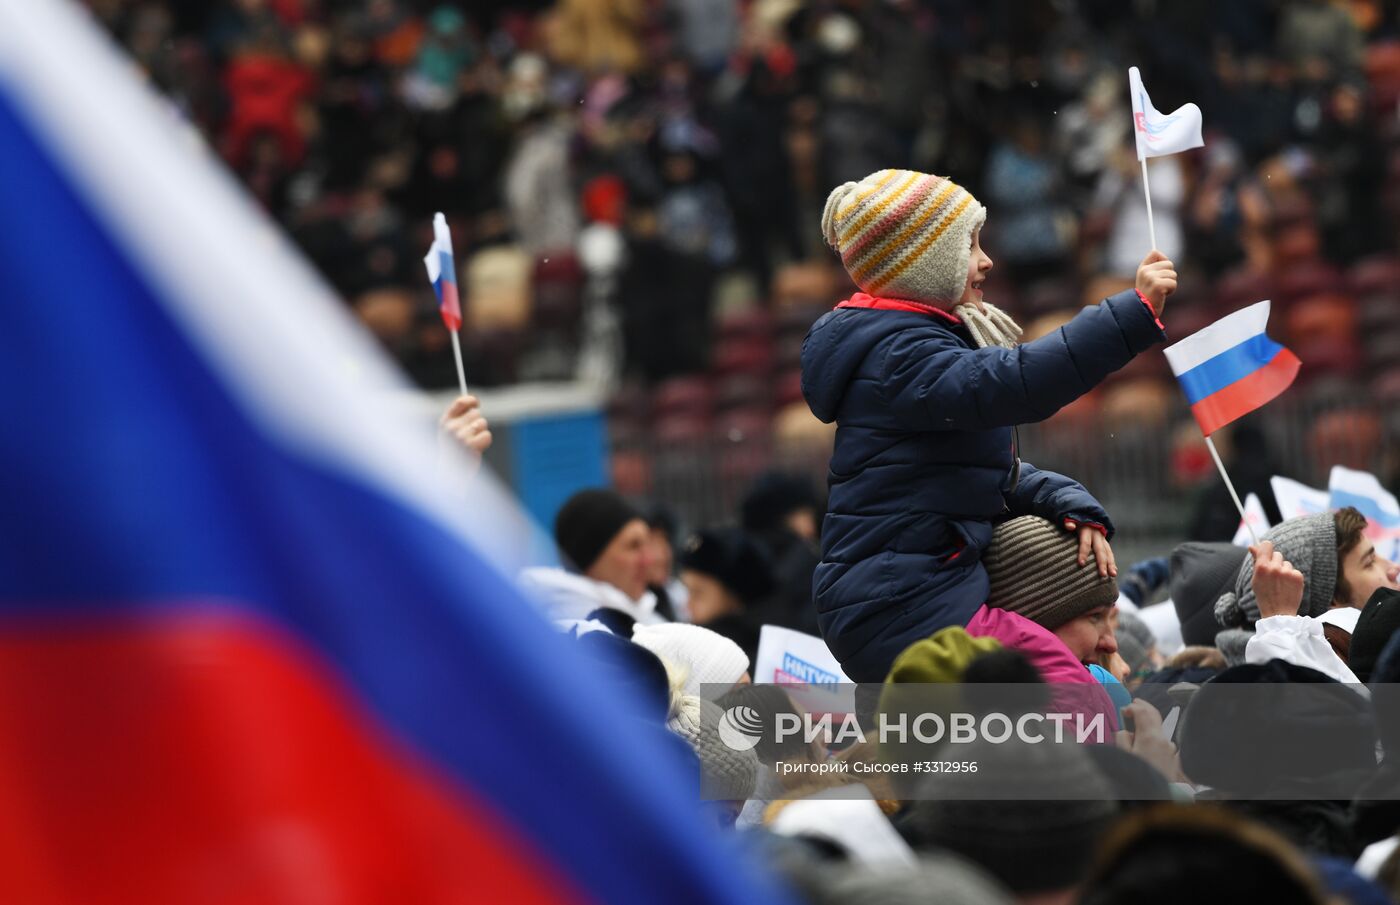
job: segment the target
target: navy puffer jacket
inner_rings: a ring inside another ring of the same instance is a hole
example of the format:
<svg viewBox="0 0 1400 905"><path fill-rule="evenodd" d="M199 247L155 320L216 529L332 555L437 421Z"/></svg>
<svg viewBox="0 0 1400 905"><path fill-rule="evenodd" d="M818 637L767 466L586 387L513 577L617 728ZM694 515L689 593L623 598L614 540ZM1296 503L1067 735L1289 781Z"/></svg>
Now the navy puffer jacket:
<svg viewBox="0 0 1400 905"><path fill-rule="evenodd" d="M822 559L814 575L813 591L821 634L849 677L858 682L881 682L897 654L910 644L950 625L965 625L988 596L988 580L979 560L998 521L1024 514L1102 525L1111 535L1112 525L1099 503L1075 480L1022 463L1014 485L1013 425L1045 420L1166 336L1137 292L1128 290L1084 310L1061 329L1014 349L976 348L965 327L950 315L877 307L892 304L860 294L815 322L803 344L803 394L817 418L839 425L828 476L829 502L822 529Z"/></svg>

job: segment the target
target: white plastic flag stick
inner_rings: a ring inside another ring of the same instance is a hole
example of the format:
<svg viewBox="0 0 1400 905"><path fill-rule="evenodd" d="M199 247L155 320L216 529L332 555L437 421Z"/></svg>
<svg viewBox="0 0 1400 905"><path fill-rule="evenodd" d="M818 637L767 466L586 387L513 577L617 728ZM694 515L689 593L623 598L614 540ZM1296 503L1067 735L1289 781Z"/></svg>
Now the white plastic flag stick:
<svg viewBox="0 0 1400 905"><path fill-rule="evenodd" d="M454 352L457 375L459 380L459 389L462 396L468 395L467 385L465 381L464 368L463 360L458 332L453 329L450 333Z"/></svg>
<svg viewBox="0 0 1400 905"><path fill-rule="evenodd" d="M1129 71L1130 93L1137 153L1142 164L1143 180L1152 246L1157 249L1146 162L1148 157L1163 156L1202 146L1201 127L1202 118L1200 108L1193 103L1186 104L1170 114L1162 114L1154 108L1143 85L1138 67L1131 67Z"/></svg>
<svg viewBox="0 0 1400 905"><path fill-rule="evenodd" d="M1153 250L1157 250L1157 245L1155 235L1155 229L1148 176L1147 162L1145 158L1141 158L1141 162L1143 181L1143 186L1146 204L1151 246Z"/></svg>
<svg viewBox="0 0 1400 905"><path fill-rule="evenodd" d="M1230 495L1240 515L1243 525L1248 531L1254 545L1258 546L1259 540L1250 522L1244 506L1230 479L1211 437L1207 434L1204 438L1213 459L1226 485Z"/></svg>

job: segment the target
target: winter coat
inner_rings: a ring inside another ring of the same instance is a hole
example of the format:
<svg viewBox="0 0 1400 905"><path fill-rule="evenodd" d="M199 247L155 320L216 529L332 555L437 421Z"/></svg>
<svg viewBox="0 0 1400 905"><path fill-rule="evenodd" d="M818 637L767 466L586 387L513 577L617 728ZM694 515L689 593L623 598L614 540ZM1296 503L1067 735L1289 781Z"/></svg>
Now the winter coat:
<svg viewBox="0 0 1400 905"><path fill-rule="evenodd" d="M1105 723L1111 732L1118 729L1117 710L1108 694L1087 667L1078 660L1059 638L1046 628L1017 613L984 605L978 609L966 626L969 636L994 638L1006 648L1018 651L1034 666L1046 683L1056 687L1058 710L1065 712L1082 712L1090 718L1099 713L1105 714ZM1075 690L1061 690L1061 686L1076 685L1083 687Z"/></svg>
<svg viewBox="0 0 1400 905"><path fill-rule="evenodd" d="M964 625L987 597L988 581L980 560L997 520L1027 514L1112 528L1105 511L1082 486L1066 477L1017 462L1012 426L1046 419L1166 336L1148 307L1133 290L1086 309L1059 330L1013 349L976 348L967 330L954 315L860 293L814 323L802 347L802 390L817 418L839 425L828 475L829 501L822 532L822 560L814 575L814 597L822 636L854 681L879 682L903 647L949 625Z"/></svg>

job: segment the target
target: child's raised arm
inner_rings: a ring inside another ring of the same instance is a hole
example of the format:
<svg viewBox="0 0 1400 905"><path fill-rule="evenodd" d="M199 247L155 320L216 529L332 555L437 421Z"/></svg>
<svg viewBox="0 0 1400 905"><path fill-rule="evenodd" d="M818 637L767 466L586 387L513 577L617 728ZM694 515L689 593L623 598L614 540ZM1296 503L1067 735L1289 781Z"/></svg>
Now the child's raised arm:
<svg viewBox="0 0 1400 905"><path fill-rule="evenodd" d="M1140 265L1138 283L1147 290L1127 290L1082 311L1061 329L1011 350L999 348L969 349L945 329L909 330L893 336L883 353L881 393L901 424L912 430L981 430L1044 420L1097 385L1140 353L1167 338L1156 314L1176 284L1173 264L1155 252Z"/></svg>

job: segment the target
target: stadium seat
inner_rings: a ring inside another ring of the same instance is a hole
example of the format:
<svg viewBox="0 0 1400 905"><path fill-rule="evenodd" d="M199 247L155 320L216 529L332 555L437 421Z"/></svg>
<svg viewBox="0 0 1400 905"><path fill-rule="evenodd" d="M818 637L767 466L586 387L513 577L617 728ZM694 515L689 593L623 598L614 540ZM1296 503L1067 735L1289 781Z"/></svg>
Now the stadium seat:
<svg viewBox="0 0 1400 905"><path fill-rule="evenodd" d="M1262 274L1243 268L1239 268L1225 274L1217 281L1214 292L1215 318L1219 317L1252 303L1274 297L1275 287L1271 274Z"/></svg>
<svg viewBox="0 0 1400 905"><path fill-rule="evenodd" d="M772 383L756 374L736 373L718 380L715 399L716 409L722 412L745 408L760 408L767 410L771 408L772 398Z"/></svg>
<svg viewBox="0 0 1400 905"><path fill-rule="evenodd" d="M711 435L711 423L710 418L692 413L674 413L659 418L654 425L654 439L659 446L687 446L705 442Z"/></svg>
<svg viewBox="0 0 1400 905"><path fill-rule="evenodd" d="M1400 301L1394 292L1381 292L1362 297L1358 303L1358 327L1363 333L1382 332L1394 327L1400 326Z"/></svg>
<svg viewBox="0 0 1400 905"><path fill-rule="evenodd" d="M1368 257L1356 262L1346 273L1346 282L1350 291L1358 297L1379 293L1387 293L1393 306L1400 310L1400 263L1400 258L1388 254Z"/></svg>
<svg viewBox="0 0 1400 905"><path fill-rule="evenodd" d="M1387 332L1365 334L1364 339L1367 369L1374 373L1400 364L1400 329L1393 328Z"/></svg>
<svg viewBox="0 0 1400 905"><path fill-rule="evenodd" d="M1324 293L1335 293L1343 288L1343 276L1337 269L1320 261L1312 260L1304 260L1297 263L1292 263L1282 269L1275 285L1275 301L1285 304L1289 304L1306 297ZM1288 256L1284 256L1284 260L1297 260Z"/></svg>
<svg viewBox="0 0 1400 905"><path fill-rule="evenodd" d="M693 375L670 378L657 385L652 394L652 409L654 417L661 418L676 415L687 415L707 418L712 411L714 395L713 385L707 377Z"/></svg>
<svg viewBox="0 0 1400 905"><path fill-rule="evenodd" d="M741 338L736 340L719 342L713 350L711 357L712 369L716 375L727 375L740 373L766 377L773 371L775 357L773 345L766 339L751 339Z"/></svg>
<svg viewBox="0 0 1400 905"><path fill-rule="evenodd" d="M752 309L727 315L721 318L716 325L715 333L720 342L753 339L764 340L771 336L774 330L774 319L771 313L763 309Z"/></svg>

